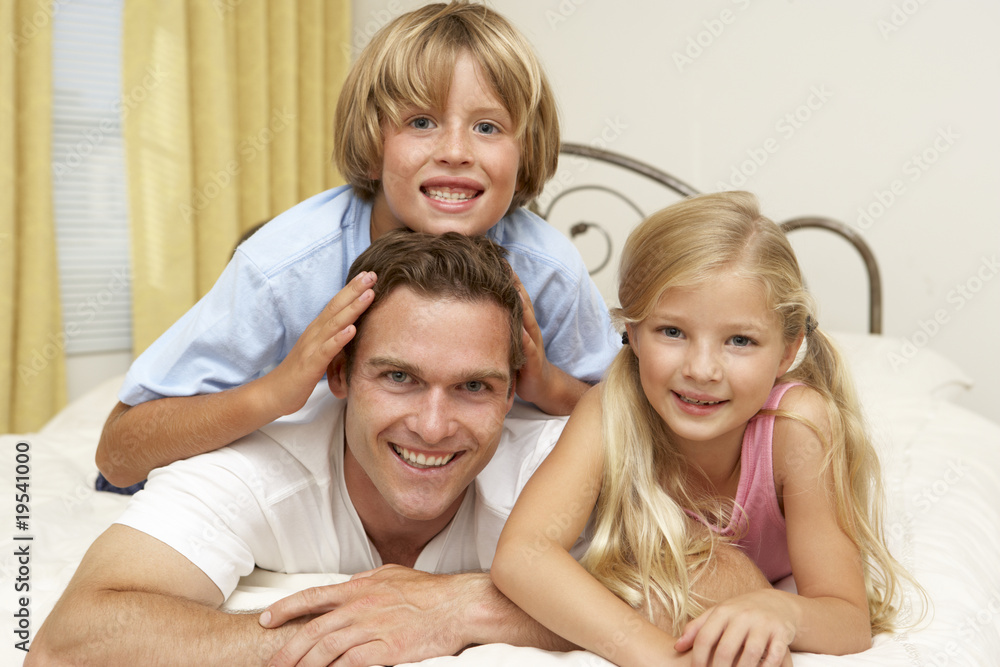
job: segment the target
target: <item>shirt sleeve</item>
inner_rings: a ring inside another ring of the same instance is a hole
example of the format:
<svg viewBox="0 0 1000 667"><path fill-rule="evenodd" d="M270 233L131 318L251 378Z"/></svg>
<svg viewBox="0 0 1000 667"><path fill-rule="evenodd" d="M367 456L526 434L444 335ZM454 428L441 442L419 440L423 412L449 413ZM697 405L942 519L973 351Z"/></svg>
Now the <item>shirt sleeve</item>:
<svg viewBox="0 0 1000 667"><path fill-rule="evenodd" d="M133 362L118 397L127 406L167 396L185 396L210 393L244 384L278 364L283 356L284 319L266 278L246 255L239 250L210 291Z"/></svg>
<svg viewBox="0 0 1000 667"><path fill-rule="evenodd" d="M576 248L561 232L525 209L520 209L501 221L493 230L494 239L508 250L508 260L529 292L542 334L547 358L553 364L574 377L592 384L599 381L622 345L612 325L608 308Z"/></svg>
<svg viewBox="0 0 1000 667"><path fill-rule="evenodd" d="M204 572L217 586L227 600L235 589L241 577L253 572L256 552L275 548L275 539L268 525L266 513L259 499L263 496L262 482L255 471L239 453L228 448L175 463L152 472L144 489L135 496L117 522L145 533L170 546Z"/></svg>

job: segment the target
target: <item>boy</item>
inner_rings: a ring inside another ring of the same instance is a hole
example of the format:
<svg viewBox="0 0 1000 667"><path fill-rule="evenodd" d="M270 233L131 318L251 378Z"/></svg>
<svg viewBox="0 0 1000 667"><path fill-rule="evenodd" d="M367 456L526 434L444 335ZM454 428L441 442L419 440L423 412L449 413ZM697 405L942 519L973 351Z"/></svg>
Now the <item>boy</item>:
<svg viewBox="0 0 1000 667"><path fill-rule="evenodd" d="M516 381L519 397L552 414L568 414L589 383L597 381L618 347L604 304L574 247L562 234L520 207L537 195L556 169L559 146L558 121L550 88L528 43L506 20L485 6L457 2L424 7L399 17L376 34L348 75L335 115L335 157L340 172L351 185L321 193L277 217L242 245L212 290L134 362L103 432L97 454L98 466L113 484L123 486L140 481L154 467L221 447L302 406L323 375L333 352L354 335L353 320L370 304L375 275L363 273L345 287L347 269L356 256L384 232L401 227L436 233L485 234L507 249L525 301L525 339L528 361Z"/></svg>

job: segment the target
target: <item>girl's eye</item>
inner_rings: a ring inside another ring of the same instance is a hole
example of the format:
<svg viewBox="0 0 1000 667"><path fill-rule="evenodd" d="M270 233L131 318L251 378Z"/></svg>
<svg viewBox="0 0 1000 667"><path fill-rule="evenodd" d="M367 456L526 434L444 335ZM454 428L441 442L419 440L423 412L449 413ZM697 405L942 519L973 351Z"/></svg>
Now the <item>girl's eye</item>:
<svg viewBox="0 0 1000 667"><path fill-rule="evenodd" d="M476 125L476 131L482 134L487 134L487 135L496 133L498 131L497 127L493 124L488 122L481 122Z"/></svg>
<svg viewBox="0 0 1000 667"><path fill-rule="evenodd" d="M674 327L665 327L661 330L665 336L669 338L678 338L681 336L681 332L678 328Z"/></svg>
<svg viewBox="0 0 1000 667"><path fill-rule="evenodd" d="M734 346L741 347L745 347L750 346L753 342L749 337L740 335L736 335L731 338L731 341Z"/></svg>

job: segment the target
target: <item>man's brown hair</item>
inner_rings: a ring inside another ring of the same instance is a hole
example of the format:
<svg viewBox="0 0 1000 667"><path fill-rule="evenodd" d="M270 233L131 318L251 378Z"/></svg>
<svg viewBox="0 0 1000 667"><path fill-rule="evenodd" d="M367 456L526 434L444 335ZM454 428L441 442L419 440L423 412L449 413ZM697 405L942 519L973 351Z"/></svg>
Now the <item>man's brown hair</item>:
<svg viewBox="0 0 1000 667"><path fill-rule="evenodd" d="M467 236L454 232L437 235L399 229L387 233L371 244L354 262L349 271L349 280L363 271L376 272L377 280L373 288L375 294L373 302L355 323L357 331L351 343L344 347L348 382L353 368L354 342L362 336L366 319L388 295L398 288L405 287L424 297L447 299L473 303L494 303L506 313L510 337L509 363L512 379L524 362L522 339L523 308L514 273L505 258L506 250L484 236Z"/></svg>

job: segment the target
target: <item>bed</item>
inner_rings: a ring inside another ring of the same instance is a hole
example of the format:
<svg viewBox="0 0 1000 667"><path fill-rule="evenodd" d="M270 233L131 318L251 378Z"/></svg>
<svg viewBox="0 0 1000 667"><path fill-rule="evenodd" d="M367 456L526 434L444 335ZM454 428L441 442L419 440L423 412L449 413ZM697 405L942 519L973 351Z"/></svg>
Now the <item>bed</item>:
<svg viewBox="0 0 1000 667"><path fill-rule="evenodd" d="M911 356L901 357L904 341L881 335L881 296L876 265L862 238L848 239L864 258L870 285L867 331L833 333L851 365L883 463L888 501L888 537L891 549L925 587L933 603L932 615L923 625L900 634L876 636L871 650L853 656L837 657L795 653L793 663L798 667L1000 665L1000 427L961 406L962 395L971 385L971 377L946 359L926 348ZM0 435L5 463L7 530L0 537L0 571L4 582L0 611L5 629L0 665L19 665L25 656L18 644L32 639L93 540L112 523L128 502L127 497L95 490L94 452L103 421L115 402L122 378L111 378L70 404L37 433ZM591 666L611 664L587 652L554 653L502 645L472 647L460 655L424 661L421 665L454 667L494 665ZM232 610L259 608L297 589L345 580L338 574L291 575L259 571L244 579L225 607ZM565 145L564 152L576 159L598 160L629 171L681 197L695 193L693 188L665 173L620 156L583 146ZM577 222L569 234L588 232L597 250L596 272L607 270L616 242L611 231L594 222ZM839 222L805 217L785 223L786 229L812 225L851 235ZM567 190L578 188L579 167L567 186L535 206L548 216ZM18 494L30 495L30 503L18 508Z"/></svg>

